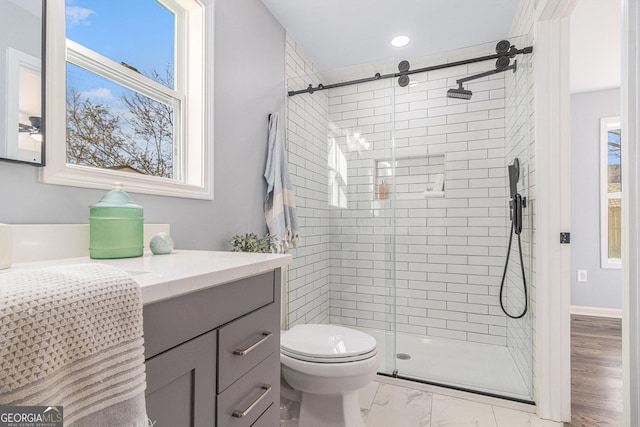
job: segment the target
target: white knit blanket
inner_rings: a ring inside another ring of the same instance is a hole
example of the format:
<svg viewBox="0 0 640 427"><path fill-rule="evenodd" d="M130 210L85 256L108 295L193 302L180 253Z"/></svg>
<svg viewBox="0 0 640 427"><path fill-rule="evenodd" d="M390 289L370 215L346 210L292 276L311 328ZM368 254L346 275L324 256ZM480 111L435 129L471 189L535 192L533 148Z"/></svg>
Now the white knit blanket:
<svg viewBox="0 0 640 427"><path fill-rule="evenodd" d="M142 311L139 287L132 277L121 270L101 264L84 264L11 272L0 275L0 405L63 405L65 426L119 426L147 426L144 396L145 382Z"/></svg>

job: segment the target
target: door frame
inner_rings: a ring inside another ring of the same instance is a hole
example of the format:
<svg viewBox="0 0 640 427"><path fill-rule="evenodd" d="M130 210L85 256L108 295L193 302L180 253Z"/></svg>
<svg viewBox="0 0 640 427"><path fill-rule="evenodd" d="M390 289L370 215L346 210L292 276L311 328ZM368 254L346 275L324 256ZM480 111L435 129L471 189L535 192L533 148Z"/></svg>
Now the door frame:
<svg viewBox="0 0 640 427"><path fill-rule="evenodd" d="M569 231L570 221L570 159L570 123L568 75L569 41L568 20L577 0L539 0L535 18L536 60L535 64L536 102L536 159L538 198L536 209L537 221L537 243L536 247L537 281L536 306L547 308L542 316L539 309L536 319L536 344L538 413L539 417L561 421L569 421L571 412L570 387L570 260L569 246L560 247L557 240L559 231ZM629 231L622 236L623 263L623 318L622 322L624 425L628 427L640 425L640 186L640 148L638 144L640 104L640 54L640 0L621 0L623 25L622 38L622 118L623 182L627 183L623 188L622 228Z"/></svg>
<svg viewBox="0 0 640 427"><path fill-rule="evenodd" d="M570 245L560 243L560 232L570 232L570 98L569 75L569 17L578 0L540 0L536 7L534 24L535 138L536 198L535 212L536 220L536 246L535 250L536 278L535 304L536 310L535 333L536 386L537 414L541 418L557 421L571 421L570 314Z"/></svg>
<svg viewBox="0 0 640 427"><path fill-rule="evenodd" d="M622 84L621 88L622 102L622 161L623 181L622 224L622 229L629 231L622 236L623 270L623 318L622 325L623 367L623 395L624 425L629 427L640 425L640 327L640 269L639 263L640 203L639 190L640 180L640 152L638 144L639 131L638 126L639 103L640 99L639 89L640 79L638 64L638 49L640 45L639 26L639 0L622 0L622 17L623 21L622 42Z"/></svg>

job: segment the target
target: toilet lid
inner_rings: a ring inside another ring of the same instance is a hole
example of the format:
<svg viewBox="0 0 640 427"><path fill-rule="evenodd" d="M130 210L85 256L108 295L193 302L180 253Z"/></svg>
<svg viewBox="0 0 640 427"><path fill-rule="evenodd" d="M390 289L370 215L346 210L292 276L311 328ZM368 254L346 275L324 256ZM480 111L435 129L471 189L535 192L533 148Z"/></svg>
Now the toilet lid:
<svg viewBox="0 0 640 427"><path fill-rule="evenodd" d="M286 354L303 356L318 359L348 359L354 356L362 355L373 352L376 347L376 340L368 334L348 328L331 325L309 324L305 325L296 325L281 336L281 348Z"/></svg>

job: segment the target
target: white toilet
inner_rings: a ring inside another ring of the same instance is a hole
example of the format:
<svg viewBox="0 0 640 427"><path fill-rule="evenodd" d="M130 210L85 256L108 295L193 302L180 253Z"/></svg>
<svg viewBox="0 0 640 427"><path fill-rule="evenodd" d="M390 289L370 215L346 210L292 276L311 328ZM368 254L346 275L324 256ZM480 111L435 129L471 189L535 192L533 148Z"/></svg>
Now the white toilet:
<svg viewBox="0 0 640 427"><path fill-rule="evenodd" d="M299 427L365 427L359 407L358 391L371 382L376 374L379 364L375 339L366 333L339 326L315 324L295 326L281 335L281 361L282 375L287 384L282 385L282 395L291 400L299 400Z"/></svg>

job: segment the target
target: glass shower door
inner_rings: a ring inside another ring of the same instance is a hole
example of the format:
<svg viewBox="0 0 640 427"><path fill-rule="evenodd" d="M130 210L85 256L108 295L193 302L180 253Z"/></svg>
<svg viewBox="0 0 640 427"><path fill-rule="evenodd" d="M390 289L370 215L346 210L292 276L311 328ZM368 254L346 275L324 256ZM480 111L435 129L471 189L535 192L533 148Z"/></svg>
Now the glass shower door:
<svg viewBox="0 0 640 427"><path fill-rule="evenodd" d="M516 69L472 79L470 77L495 69L495 59L410 75L410 82L405 88L396 88L395 101L396 271L396 341L398 377L526 401L532 401L531 370L532 338L531 315L528 311L521 319L511 319L501 311L499 297L510 232L510 195L507 168L518 156L521 166L518 190L524 198L528 196L530 147L528 104L528 55L518 55L510 64L518 63ZM504 302L510 314L522 311L524 301L518 243L514 236L504 289ZM490 55L496 52L496 42L411 60L412 69ZM530 279L531 235L532 224L529 209L524 208L523 213L522 251L526 277ZM471 99L451 98L450 89L461 91L458 81L465 80L464 87ZM514 38L509 41L520 49L526 46L526 40Z"/></svg>
<svg viewBox="0 0 640 427"><path fill-rule="evenodd" d="M395 327L395 283L394 188L393 125L395 80L382 80L288 96L287 117L289 160L304 244L294 255L292 286L289 291L290 315L294 322L322 322L354 328L376 337L380 364L379 372L391 375L396 370ZM377 72L392 72L396 69L394 60L289 78L288 91L304 90L309 86L351 80L354 76L373 75ZM313 282L318 291L308 285L310 278L325 275L326 279ZM326 295L326 311L320 311L324 304L317 302Z"/></svg>

